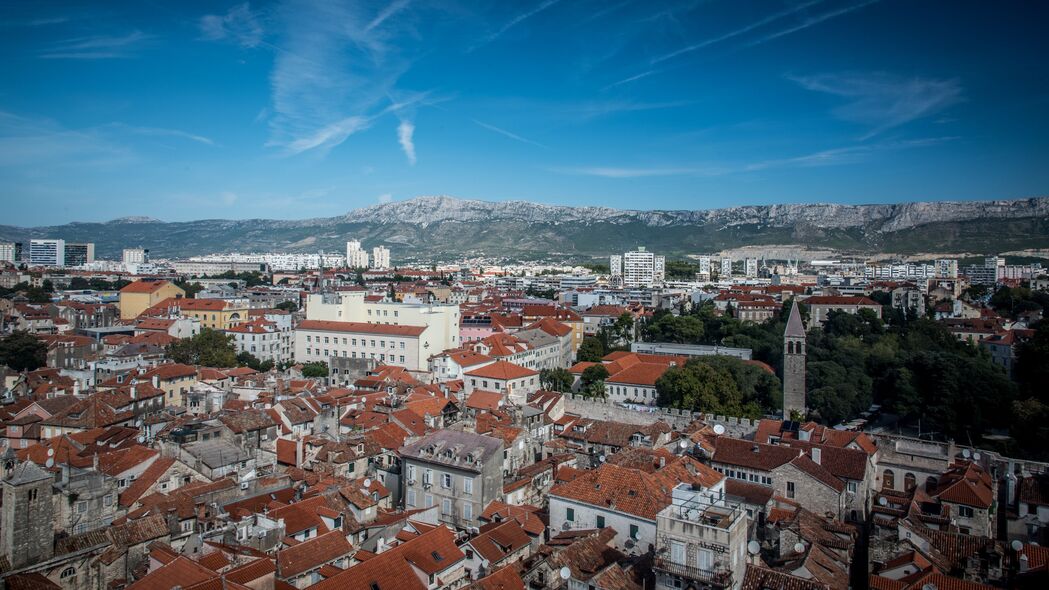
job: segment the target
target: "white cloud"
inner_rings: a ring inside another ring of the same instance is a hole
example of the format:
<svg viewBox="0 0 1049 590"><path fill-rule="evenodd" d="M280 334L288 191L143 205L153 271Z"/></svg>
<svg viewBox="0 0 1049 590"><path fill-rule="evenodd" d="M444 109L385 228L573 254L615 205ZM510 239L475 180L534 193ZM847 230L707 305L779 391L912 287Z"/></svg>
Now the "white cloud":
<svg viewBox="0 0 1049 590"><path fill-rule="evenodd" d="M879 1L880 0L868 0L863 2L807 18L799 24L768 34L745 44L741 47L752 47L805 29L833 18L844 15Z"/></svg>
<svg viewBox="0 0 1049 590"><path fill-rule="evenodd" d="M389 193L379 195L378 200L379 204L386 204L392 202L393 198L393 195Z"/></svg>
<svg viewBox="0 0 1049 590"><path fill-rule="evenodd" d="M137 30L126 35L120 36L99 35L73 38L57 42L40 53L39 57L43 59L108 59L133 57L136 50L143 44L154 37Z"/></svg>
<svg viewBox="0 0 1049 590"><path fill-rule="evenodd" d="M511 132L475 119L472 121L479 126L486 129L502 135L516 141L532 145L539 147L546 148L547 146L523 137Z"/></svg>
<svg viewBox="0 0 1049 590"><path fill-rule="evenodd" d="M961 100L963 91L957 79L904 78L883 73L847 73L843 74L825 74L809 76L794 76L789 78L808 90L830 94L848 99L847 103L834 109L833 114L841 119L869 126L871 130L861 138L867 139L887 130L937 113Z"/></svg>
<svg viewBox="0 0 1049 590"><path fill-rule="evenodd" d="M398 140L410 164L414 166L416 163L416 154L413 136L415 128L414 124L404 119L399 125L397 130Z"/></svg>
<svg viewBox="0 0 1049 590"><path fill-rule="evenodd" d="M504 34L509 30L522 22L543 11L557 4L561 0L544 0L532 9L516 16L494 32L486 37L476 46L471 49L471 51L493 42Z"/></svg>
<svg viewBox="0 0 1049 590"><path fill-rule="evenodd" d="M264 29L257 14L252 11L250 3L246 2L230 8L225 15L205 15L200 19L199 26L203 40L232 40L244 47L256 47L262 42L264 35Z"/></svg>
<svg viewBox="0 0 1049 590"><path fill-rule="evenodd" d="M290 154L296 154L315 149L328 150L340 144L353 134L368 128L372 122L370 118L358 116L352 116L324 126L286 144L285 147Z"/></svg>
<svg viewBox="0 0 1049 590"><path fill-rule="evenodd" d="M395 0L381 10L377 15L365 28L366 33L379 26L388 19L408 6L411 0Z"/></svg>
<svg viewBox="0 0 1049 590"><path fill-rule="evenodd" d="M133 134L148 136L160 136L175 137L184 139L207 145L214 145L214 141L208 137L176 129L134 126L121 123L115 123L110 126L118 130L123 130Z"/></svg>
<svg viewBox="0 0 1049 590"><path fill-rule="evenodd" d="M238 198L238 197L235 193L228 191L223 191L219 196L221 203L226 206L231 206L235 204Z"/></svg>

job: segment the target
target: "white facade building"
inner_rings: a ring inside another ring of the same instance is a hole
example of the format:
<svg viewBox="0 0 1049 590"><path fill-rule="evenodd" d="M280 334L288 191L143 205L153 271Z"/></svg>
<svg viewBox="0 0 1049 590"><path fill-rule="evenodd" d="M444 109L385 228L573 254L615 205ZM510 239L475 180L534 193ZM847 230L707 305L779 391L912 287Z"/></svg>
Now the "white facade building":
<svg viewBox="0 0 1049 590"><path fill-rule="evenodd" d="M349 240L346 244L346 262L348 267L353 268L367 268L369 265L369 256L367 251L361 248L361 242L358 240Z"/></svg>
<svg viewBox="0 0 1049 590"><path fill-rule="evenodd" d="M663 283L665 278L665 257L653 254L640 246L637 251L627 252L622 255L611 255L610 260L610 276L617 280L612 281L627 287L649 287Z"/></svg>
<svg viewBox="0 0 1049 590"><path fill-rule="evenodd" d="M753 278L758 276L758 259L754 258L746 258L745 261L745 276L749 278Z"/></svg>
<svg viewBox="0 0 1049 590"><path fill-rule="evenodd" d="M143 264L148 261L148 250L141 248L128 248L122 250L122 261L124 265L132 265Z"/></svg>
<svg viewBox="0 0 1049 590"><path fill-rule="evenodd" d="M11 242L0 242L0 262L8 262L12 263L17 262L16 255L18 248L16 244Z"/></svg>
<svg viewBox="0 0 1049 590"><path fill-rule="evenodd" d="M382 270L389 269L391 265L390 260L390 250L383 246L375 246L372 251L371 269Z"/></svg>
<svg viewBox="0 0 1049 590"><path fill-rule="evenodd" d="M31 265L38 266L65 266L65 241L61 239L41 239L39 240L31 240L30 245L29 261Z"/></svg>
<svg viewBox="0 0 1049 590"><path fill-rule="evenodd" d="M721 267L719 277L722 280L732 277L733 273L732 266L732 260L729 258L722 258L721 261Z"/></svg>

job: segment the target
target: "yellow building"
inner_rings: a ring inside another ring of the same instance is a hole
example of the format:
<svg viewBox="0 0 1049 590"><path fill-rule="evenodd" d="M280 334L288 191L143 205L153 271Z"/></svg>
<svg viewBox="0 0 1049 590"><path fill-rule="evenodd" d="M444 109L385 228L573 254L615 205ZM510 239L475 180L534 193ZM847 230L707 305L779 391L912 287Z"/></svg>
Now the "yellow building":
<svg viewBox="0 0 1049 590"><path fill-rule="evenodd" d="M195 367L182 364L162 364L142 375L142 379L148 379L152 385L164 391L165 395L165 406L185 406L185 394L197 384L197 372Z"/></svg>
<svg viewBox="0 0 1049 590"><path fill-rule="evenodd" d="M183 316L198 319L202 328L209 328L217 330L225 330L248 320L248 313L249 309L247 303L240 304L229 301L217 299L182 299L176 301L176 305L179 309L179 314Z"/></svg>
<svg viewBox="0 0 1049 590"><path fill-rule="evenodd" d="M185 298L185 291L167 280L140 280L124 286L119 293L119 307L121 319L132 319L137 317L146 310L167 299Z"/></svg>

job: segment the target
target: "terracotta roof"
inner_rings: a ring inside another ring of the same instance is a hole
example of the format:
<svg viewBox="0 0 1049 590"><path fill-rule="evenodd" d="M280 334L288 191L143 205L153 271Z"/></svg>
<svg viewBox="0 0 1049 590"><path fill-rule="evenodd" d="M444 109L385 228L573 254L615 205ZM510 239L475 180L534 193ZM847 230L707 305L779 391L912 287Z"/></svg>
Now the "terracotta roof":
<svg viewBox="0 0 1049 590"><path fill-rule="evenodd" d="M469 588L472 590L524 590L525 587L519 573L517 564L510 564L497 570L491 574L474 582Z"/></svg>
<svg viewBox="0 0 1049 590"><path fill-rule="evenodd" d="M498 361L493 363L465 373L466 376L503 380L509 380L538 375L538 372L507 361Z"/></svg>
<svg viewBox="0 0 1049 590"><path fill-rule="evenodd" d="M507 557L528 546L532 539L516 520L508 520L468 541L468 543L481 557L492 564L497 564Z"/></svg>
<svg viewBox="0 0 1049 590"><path fill-rule="evenodd" d="M799 450L783 446L763 444L758 442L719 436L715 441L715 452L711 459L714 462L740 466L755 469L761 471L769 471L789 462L803 453Z"/></svg>
<svg viewBox="0 0 1049 590"><path fill-rule="evenodd" d="M486 410L495 410L502 406L504 399L503 394L479 389L475 389L470 395L466 402L466 407L471 409Z"/></svg>
<svg viewBox="0 0 1049 590"><path fill-rule="evenodd" d="M161 457L157 459L119 495L119 502L121 506L129 507L136 503L148 489L156 483L161 476L165 474L170 467L175 463L175 459L168 457Z"/></svg>
<svg viewBox="0 0 1049 590"><path fill-rule="evenodd" d="M857 305L881 307L878 303L869 298L861 296L814 296L806 298L801 302L806 305L821 305L836 306Z"/></svg>
<svg viewBox="0 0 1049 590"><path fill-rule="evenodd" d="M136 281L129 284L120 289L120 293L152 293L172 283L165 280L161 280L157 281Z"/></svg>
<svg viewBox="0 0 1049 590"><path fill-rule="evenodd" d="M376 324L361 322L347 322L312 320L303 320L296 328L302 330L378 334L395 336L418 337L427 329L421 326L411 326Z"/></svg>
<svg viewBox="0 0 1049 590"><path fill-rule="evenodd" d="M342 531L334 530L294 546L279 551L277 555L277 564L280 577L287 578L299 575L351 553L353 548Z"/></svg>
<svg viewBox="0 0 1049 590"><path fill-rule="evenodd" d="M794 466L814 479L839 493L845 489L845 484L826 469L813 461L807 455L801 455L791 460L790 464Z"/></svg>
<svg viewBox="0 0 1049 590"><path fill-rule="evenodd" d="M954 465L949 471L942 475L935 490L930 493L934 496L943 501L984 509L989 509L994 501L994 497L990 475L974 462L966 462Z"/></svg>
<svg viewBox="0 0 1049 590"><path fill-rule="evenodd" d="M741 590L830 590L828 586L816 580L803 578L779 571L755 565L747 565L742 585Z"/></svg>
<svg viewBox="0 0 1049 590"><path fill-rule="evenodd" d="M669 369L668 365L649 363L638 363L614 374L609 376L605 381L609 383L631 385L655 386L656 381Z"/></svg>

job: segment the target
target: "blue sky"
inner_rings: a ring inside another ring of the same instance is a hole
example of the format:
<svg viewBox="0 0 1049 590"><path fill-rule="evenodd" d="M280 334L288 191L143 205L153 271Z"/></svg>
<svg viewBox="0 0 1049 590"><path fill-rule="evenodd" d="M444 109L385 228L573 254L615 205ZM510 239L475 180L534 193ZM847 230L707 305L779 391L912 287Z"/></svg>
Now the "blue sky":
<svg viewBox="0 0 1049 590"><path fill-rule="evenodd" d="M337 215L357 207L427 195L632 208L702 208L786 202L870 203L918 200L1006 198L1044 195L1049 177L1049 40L1043 29L1049 10L1042 2L918 2L899 0L713 0L692 2L527 0L512 2L324 1L222 2L54 2L6 1L0 9L0 224L38 225L145 215L172 221L200 218L298 218Z"/></svg>

